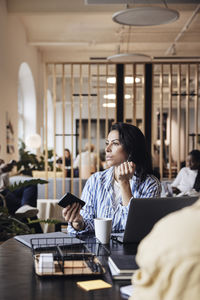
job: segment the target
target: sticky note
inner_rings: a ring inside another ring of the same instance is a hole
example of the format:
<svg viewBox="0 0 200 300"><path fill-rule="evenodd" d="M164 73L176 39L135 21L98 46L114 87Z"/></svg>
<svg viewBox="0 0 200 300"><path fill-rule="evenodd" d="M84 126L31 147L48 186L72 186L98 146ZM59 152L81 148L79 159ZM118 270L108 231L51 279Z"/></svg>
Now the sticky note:
<svg viewBox="0 0 200 300"><path fill-rule="evenodd" d="M102 280L90 280L88 281L81 281L77 282L77 285L82 288L86 290L87 291L99 289L109 288L113 286Z"/></svg>

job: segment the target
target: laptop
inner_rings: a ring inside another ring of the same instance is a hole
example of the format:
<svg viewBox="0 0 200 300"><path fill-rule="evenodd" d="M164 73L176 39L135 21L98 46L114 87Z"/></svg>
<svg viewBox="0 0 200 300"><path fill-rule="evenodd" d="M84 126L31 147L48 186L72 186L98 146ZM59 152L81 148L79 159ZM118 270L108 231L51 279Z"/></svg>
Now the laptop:
<svg viewBox="0 0 200 300"><path fill-rule="evenodd" d="M151 230L156 222L168 214L178 210L184 207L189 206L196 202L199 197L189 197L183 196L185 197L176 197L154 198L136 198L131 201L126 224L125 231L122 233L116 233L112 234L112 239L117 240L117 241L125 244L128 243L133 243L138 244Z"/></svg>

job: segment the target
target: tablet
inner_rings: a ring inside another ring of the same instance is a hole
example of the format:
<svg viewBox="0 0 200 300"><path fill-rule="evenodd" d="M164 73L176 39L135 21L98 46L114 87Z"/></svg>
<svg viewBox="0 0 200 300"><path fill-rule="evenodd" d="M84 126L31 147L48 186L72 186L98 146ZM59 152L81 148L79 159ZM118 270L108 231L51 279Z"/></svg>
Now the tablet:
<svg viewBox="0 0 200 300"><path fill-rule="evenodd" d="M75 202L80 204L82 208L85 204L85 202L74 195L68 192L67 194L66 194L59 200L58 205L64 208L69 205L71 205Z"/></svg>

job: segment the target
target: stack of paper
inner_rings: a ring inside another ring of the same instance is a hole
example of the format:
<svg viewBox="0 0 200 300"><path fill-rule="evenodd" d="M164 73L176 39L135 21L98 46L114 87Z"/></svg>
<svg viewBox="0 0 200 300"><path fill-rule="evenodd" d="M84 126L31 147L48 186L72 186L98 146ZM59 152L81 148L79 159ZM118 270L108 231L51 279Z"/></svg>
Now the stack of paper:
<svg viewBox="0 0 200 300"><path fill-rule="evenodd" d="M108 259L108 263L113 279L117 279L122 280L122 279L127 280L131 279L134 272L134 271L138 269L138 267L135 261L135 255L117 255L112 254Z"/></svg>
<svg viewBox="0 0 200 300"><path fill-rule="evenodd" d="M128 286L124 286L120 287L120 290L121 294L127 298L131 296L133 293L133 285L126 285Z"/></svg>

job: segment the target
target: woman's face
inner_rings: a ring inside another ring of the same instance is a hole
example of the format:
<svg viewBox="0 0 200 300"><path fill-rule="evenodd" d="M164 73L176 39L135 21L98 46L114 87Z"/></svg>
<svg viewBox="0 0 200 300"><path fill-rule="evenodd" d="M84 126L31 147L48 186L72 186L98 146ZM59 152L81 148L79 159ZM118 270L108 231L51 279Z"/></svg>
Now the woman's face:
<svg viewBox="0 0 200 300"><path fill-rule="evenodd" d="M126 152L124 150L122 145L119 140L119 134L117 130L113 130L108 134L108 138L106 140L106 146L105 150L106 156L106 160L108 167L115 166L117 166L126 161L127 161L128 156Z"/></svg>
<svg viewBox="0 0 200 300"><path fill-rule="evenodd" d="M65 150L65 156L66 158L70 158L70 154L68 150Z"/></svg>

